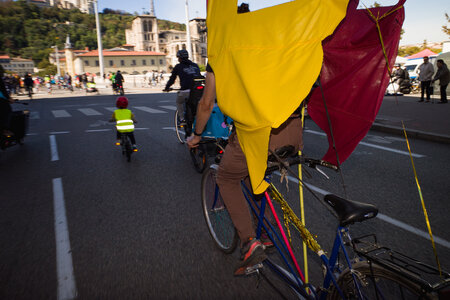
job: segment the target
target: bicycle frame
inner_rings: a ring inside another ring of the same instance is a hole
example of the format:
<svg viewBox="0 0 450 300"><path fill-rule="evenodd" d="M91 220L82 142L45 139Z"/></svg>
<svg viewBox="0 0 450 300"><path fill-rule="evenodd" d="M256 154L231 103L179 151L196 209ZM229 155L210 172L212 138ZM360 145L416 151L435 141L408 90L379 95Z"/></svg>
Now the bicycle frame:
<svg viewBox="0 0 450 300"><path fill-rule="evenodd" d="M289 274L282 272L276 264L269 260L265 263L278 274L280 278L302 295L305 298L326 299L328 293L326 292L332 283L335 286L342 299L345 299L342 291L338 285L335 273L339 274L341 271L338 264L338 257L341 250L344 255L347 265L351 270L352 266L351 261L345 246L344 237L350 238L348 228L338 226L330 259L317 243L312 245L308 245L321 259L326 268L327 274L324 280L322 287L325 292L318 295L315 287L308 283L306 283L281 223L273 205L273 201L266 190L259 206L253 196L250 190L242 180L241 184L244 194L249 206L254 214L258 219L256 234L259 240L263 228L265 229L286 266L289 270ZM277 224L280 234L278 234L274 227L265 216L265 210L268 204ZM294 222L295 227L302 226L302 229L297 228L303 236L307 236L307 239L314 238L301 223L296 215L298 222ZM355 275L353 274L354 281L355 281L358 293L362 300L362 295L360 287ZM274 190L278 195L276 202L282 201L284 205L289 206L276 189ZM311 292L307 292L308 287Z"/></svg>

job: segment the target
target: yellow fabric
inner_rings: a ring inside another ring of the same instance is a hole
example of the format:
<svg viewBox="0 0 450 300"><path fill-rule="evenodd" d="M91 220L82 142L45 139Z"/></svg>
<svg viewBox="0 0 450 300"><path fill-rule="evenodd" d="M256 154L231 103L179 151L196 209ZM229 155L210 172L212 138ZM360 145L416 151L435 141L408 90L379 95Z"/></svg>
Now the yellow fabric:
<svg viewBox="0 0 450 300"><path fill-rule="evenodd" d="M208 57L215 74L218 103L221 110L235 121L239 142L246 157L253 189L255 193L262 193L268 186L264 180L270 132L272 128L278 128L300 104L319 75L323 59L322 40L331 34L345 16L348 0L297 0L256 11L237 15L237 0L209 0L207 20L208 36Z"/></svg>

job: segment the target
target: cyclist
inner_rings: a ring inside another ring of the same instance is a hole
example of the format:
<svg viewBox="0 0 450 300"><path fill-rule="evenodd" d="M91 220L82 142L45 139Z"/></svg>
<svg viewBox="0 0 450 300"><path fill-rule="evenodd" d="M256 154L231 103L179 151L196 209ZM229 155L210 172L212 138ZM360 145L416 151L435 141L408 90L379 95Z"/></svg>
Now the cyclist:
<svg viewBox="0 0 450 300"><path fill-rule="evenodd" d="M115 85L118 93L123 92L123 85L124 79L120 71L121 70L118 70L114 78Z"/></svg>
<svg viewBox="0 0 450 300"><path fill-rule="evenodd" d="M0 134L5 136L9 136L14 134L10 131L10 122L12 114L11 102L13 104L13 100L10 96L5 86L3 79L3 69L0 65Z"/></svg>
<svg viewBox="0 0 450 300"><path fill-rule="evenodd" d="M115 110L110 120L112 122L116 121L116 126L117 132L116 136L117 138L116 145L120 145L121 139L121 135L124 134L128 135L132 144L133 151L137 151L136 141L134 135L134 123L137 123L131 110L127 109L128 105L128 99L123 96L117 98L116 103L117 110Z"/></svg>
<svg viewBox="0 0 450 300"><path fill-rule="evenodd" d="M232 219L233 223L237 230L241 241L241 259L236 268L234 274L236 276L245 274L246 268L257 264L263 261L266 257L264 250L264 244L271 247L272 243L269 239L261 241L257 239L250 212L248 208L246 200L242 192L241 185L241 180L248 180L249 175L245 156L240 146L236 132L232 132L228 140L228 144L220 163L217 178L217 182L220 192ZM215 85L215 76L211 67L207 65L206 81L204 93L198 104L196 119L196 125L194 131L194 135L187 139L187 143L190 148L198 146L203 131L213 109L216 96ZM297 109L280 127L272 129L270 137L269 149L274 150L286 145L293 145L296 152L303 148L302 131L302 127L299 109Z"/></svg>
<svg viewBox="0 0 450 300"><path fill-rule="evenodd" d="M177 76L179 77L180 81L180 92L178 90L176 104L177 102L177 109L179 113L181 120L179 120L181 124L185 125L184 114L185 112L184 105L187 99L189 98L190 90L193 84L194 77L201 76L199 68L197 64L189 60L189 55L188 51L183 49L177 52L177 56L179 63L175 66L173 70L170 78L167 83L165 89L162 91L168 92L175 81Z"/></svg>
<svg viewBox="0 0 450 300"><path fill-rule="evenodd" d="M30 74L26 74L24 78L24 83L25 89L28 94L29 97L32 98L33 89L34 83L32 78Z"/></svg>

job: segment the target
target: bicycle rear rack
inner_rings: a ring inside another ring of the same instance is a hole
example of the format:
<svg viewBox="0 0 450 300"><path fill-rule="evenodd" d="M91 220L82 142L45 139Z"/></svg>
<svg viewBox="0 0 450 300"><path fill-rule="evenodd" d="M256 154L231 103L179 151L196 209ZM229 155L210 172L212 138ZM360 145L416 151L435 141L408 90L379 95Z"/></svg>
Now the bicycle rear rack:
<svg viewBox="0 0 450 300"><path fill-rule="evenodd" d="M390 248L379 245L375 234L369 234L352 240L353 250L359 255L367 259L368 261L381 266L408 279L422 287L426 292L436 292L450 286L450 274L442 270L442 276L438 269L434 267L403 254Z"/></svg>

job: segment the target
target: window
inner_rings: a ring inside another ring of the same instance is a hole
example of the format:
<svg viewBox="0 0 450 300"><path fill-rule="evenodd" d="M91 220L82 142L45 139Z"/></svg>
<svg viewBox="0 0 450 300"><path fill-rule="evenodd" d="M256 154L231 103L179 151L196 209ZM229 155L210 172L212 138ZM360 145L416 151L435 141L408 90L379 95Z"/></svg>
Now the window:
<svg viewBox="0 0 450 300"><path fill-rule="evenodd" d="M110 67L114 66L113 60L109 60L109 66L112 66Z"/></svg>
<svg viewBox="0 0 450 300"><path fill-rule="evenodd" d="M121 66L125 66L125 61L123 60L120 61L121 65Z"/></svg>
<svg viewBox="0 0 450 300"><path fill-rule="evenodd" d="M142 65L146 65L146 60L144 60L146 59L142 60Z"/></svg>
<svg viewBox="0 0 450 300"><path fill-rule="evenodd" d="M132 60L132 61L131 65L134 66L136 65L136 60Z"/></svg>
<svg viewBox="0 0 450 300"><path fill-rule="evenodd" d="M175 39L179 39L179 36L175 36Z"/></svg>
<svg viewBox="0 0 450 300"><path fill-rule="evenodd" d="M95 62L96 67L97 66L99 66L99 61L97 59Z"/></svg>
<svg viewBox="0 0 450 300"><path fill-rule="evenodd" d="M84 62L86 66L89 66L89 62L90 61L86 60Z"/></svg>
<svg viewBox="0 0 450 300"><path fill-rule="evenodd" d="M155 65L155 60L153 59L151 59L151 64L154 65Z"/></svg>
<svg viewBox="0 0 450 300"><path fill-rule="evenodd" d="M159 63L160 65L164 65L162 58L161 60L160 58Z"/></svg>

